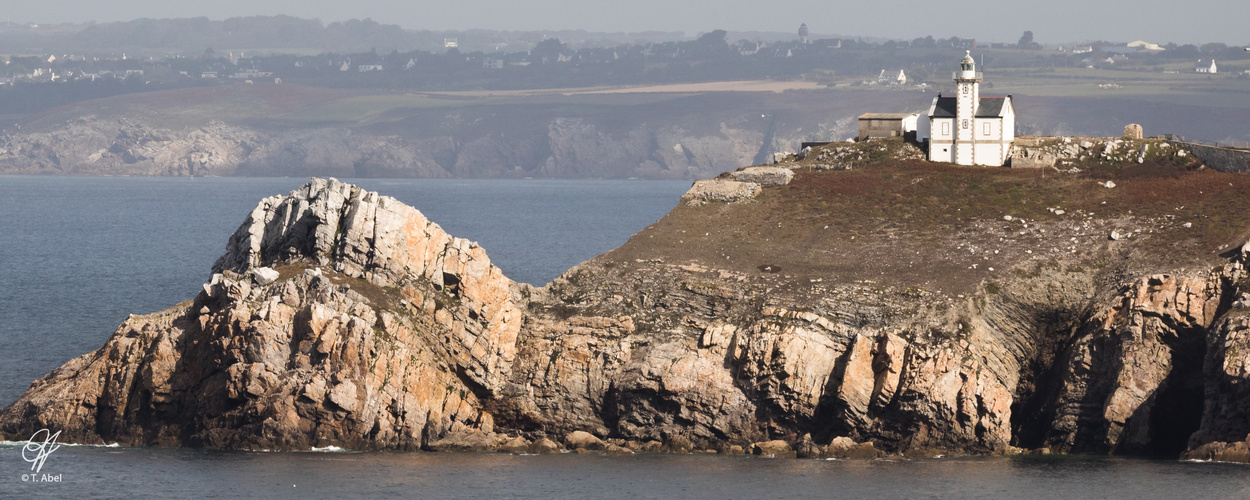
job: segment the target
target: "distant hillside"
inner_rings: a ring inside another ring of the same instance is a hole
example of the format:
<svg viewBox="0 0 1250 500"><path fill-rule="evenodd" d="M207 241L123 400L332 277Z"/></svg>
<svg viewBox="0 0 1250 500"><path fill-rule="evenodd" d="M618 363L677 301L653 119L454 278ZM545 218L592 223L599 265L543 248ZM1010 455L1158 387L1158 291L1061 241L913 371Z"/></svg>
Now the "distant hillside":
<svg viewBox="0 0 1250 500"><path fill-rule="evenodd" d="M25 52L98 53L125 52L162 56L172 52L190 56L201 54L207 49L277 52L343 53L381 51L445 51L447 39L454 39L458 49L468 51L525 51L546 38L556 37L575 47L606 47L625 43L678 41L688 39L682 32L601 33L576 30L520 31L474 30L409 30L394 24L383 24L370 19L342 21L325 24L319 20L280 15L243 17L214 20L205 17L162 19L146 18L123 22L31 28L26 25L0 24L0 40L4 51Z"/></svg>
<svg viewBox="0 0 1250 500"><path fill-rule="evenodd" d="M12 127L0 141L0 173L44 174L308 176L314 174L348 177L643 178L695 179L763 161L776 151L794 151L802 141L844 139L855 135L855 118L865 107L898 111L923 109L928 94L860 91L627 93L623 94L553 93L387 93L313 88L287 84L258 84L186 89L119 96L59 108L33 116Z"/></svg>
<svg viewBox="0 0 1250 500"><path fill-rule="evenodd" d="M634 89L617 93L595 93L585 90L433 93L330 89L288 84L236 84L132 94L83 102L46 111L9 125L0 139L0 173L58 175L164 175L518 178L627 178L698 179L768 160L774 151L796 151L802 141L840 141L856 135L858 115L870 111L895 112L926 111L934 92L837 89L773 92L711 91L729 84ZM1126 123L1142 123L1148 135L1171 133L1193 139L1222 140L1243 133L1244 109L1143 101L1129 98L1040 97L1016 94L1019 133L1118 136Z"/></svg>

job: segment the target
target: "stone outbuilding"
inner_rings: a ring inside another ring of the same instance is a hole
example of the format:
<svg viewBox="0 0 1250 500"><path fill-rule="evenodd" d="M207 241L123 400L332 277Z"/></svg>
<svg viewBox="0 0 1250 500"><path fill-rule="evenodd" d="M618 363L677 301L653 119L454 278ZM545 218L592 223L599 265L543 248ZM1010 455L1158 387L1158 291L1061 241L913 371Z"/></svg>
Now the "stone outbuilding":
<svg viewBox="0 0 1250 500"><path fill-rule="evenodd" d="M915 134L919 117L918 113L865 113L858 117L859 130L856 140L861 141L873 138L882 138L906 136L910 133Z"/></svg>
<svg viewBox="0 0 1250 500"><path fill-rule="evenodd" d="M1127 139L1143 139L1143 129L1141 125L1133 123L1134 124L1128 124L1124 129L1123 137Z"/></svg>

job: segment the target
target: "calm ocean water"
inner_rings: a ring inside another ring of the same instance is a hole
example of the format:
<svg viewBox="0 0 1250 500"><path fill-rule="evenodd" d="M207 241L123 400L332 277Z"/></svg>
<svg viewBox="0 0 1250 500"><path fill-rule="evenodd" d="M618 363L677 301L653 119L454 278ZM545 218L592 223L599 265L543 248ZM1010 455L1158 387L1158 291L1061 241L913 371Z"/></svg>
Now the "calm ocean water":
<svg viewBox="0 0 1250 500"><path fill-rule="evenodd" d="M64 446L49 456L41 472L61 481L32 483L21 478L32 471L17 443L0 444L0 498L234 498L340 498L347 496L422 498L813 498L1250 498L1250 466L1078 457L965 458L870 462L761 459L711 456L513 456L498 454L356 453L258 453ZM224 248L225 240L260 198L293 190L303 179L48 178L0 176L0 406L14 401L32 381L71 358L98 348L127 314L153 312L191 298ZM359 184L413 205L452 234L478 241L509 278L541 285L577 263L614 247L673 208L688 182L606 181L358 180Z"/></svg>

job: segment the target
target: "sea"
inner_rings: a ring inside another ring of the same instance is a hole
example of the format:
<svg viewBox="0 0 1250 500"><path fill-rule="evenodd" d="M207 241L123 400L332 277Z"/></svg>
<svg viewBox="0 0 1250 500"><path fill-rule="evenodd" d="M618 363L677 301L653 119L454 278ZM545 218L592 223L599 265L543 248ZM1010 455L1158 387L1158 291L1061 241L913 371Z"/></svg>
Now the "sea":
<svg viewBox="0 0 1250 500"><path fill-rule="evenodd" d="M474 498L1008 498L1250 498L1250 465L1085 456L951 457L865 461L772 459L742 456L641 454L627 457L564 454L539 456L487 453L358 452L333 448L295 452L243 452L62 444L39 462L36 448L24 440L0 442L0 498ZM0 176L0 406L10 404L35 380L70 359L99 348L126 315L155 312L193 297L232 233L261 198L290 192L308 179ZM479 242L505 274L515 280L541 286L580 262L614 248L676 206L689 181L575 180L406 180L343 179L415 206L451 234Z"/></svg>

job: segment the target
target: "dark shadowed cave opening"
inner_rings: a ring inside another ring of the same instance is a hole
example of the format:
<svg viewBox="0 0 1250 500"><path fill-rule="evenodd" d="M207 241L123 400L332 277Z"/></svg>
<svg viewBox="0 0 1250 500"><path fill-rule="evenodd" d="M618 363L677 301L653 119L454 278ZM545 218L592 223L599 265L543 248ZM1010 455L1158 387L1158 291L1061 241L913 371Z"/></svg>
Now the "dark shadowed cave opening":
<svg viewBox="0 0 1250 500"><path fill-rule="evenodd" d="M1139 453L1158 458L1177 458L1186 448L1189 437L1199 429L1204 409L1204 388L1203 365L1205 353L1205 331L1180 331L1179 338L1169 342L1172 352L1172 369L1160 385L1155 395L1149 423L1150 441Z"/></svg>
<svg viewBox="0 0 1250 500"><path fill-rule="evenodd" d="M1039 341L1032 357L1023 363L1023 367L1011 410L1011 423L1014 446L1027 449L1034 449L1046 446L1046 441L1057 414L1055 400L1064 384L1064 374L1070 365L1073 345L1080 337L1077 332L1084 329L1084 318L1076 317L1070 311L1056 310L1040 313L1037 321Z"/></svg>
<svg viewBox="0 0 1250 500"><path fill-rule="evenodd" d="M1200 428L1204 407L1204 382L1205 332L1201 329L1178 329L1173 325L1173 334L1163 339L1170 352L1170 371L1141 409L1139 418L1146 418L1146 442L1126 443L1127 433L1119 436L1120 444L1110 451L1100 443L1107 429L1088 427L1096 421L1106 426L1106 421L1092 415L1102 414L1101 404L1115 385L1104 385L1097 380L1110 375L1105 371L1116 363L1119 349L1107 339L1089 339L1093 344L1091 367L1093 372L1085 375L1090 391L1087 396L1096 402L1091 414L1072 415L1083 429L1076 430L1072 448L1065 452L1106 453L1173 459L1185 451L1190 436ZM1041 341L1033 358L1026 362L1012 408L1013 445L1027 450L1050 446L1054 452L1054 441L1065 434L1056 428L1058 419L1064 416L1065 404L1059 400L1068 384L1078 383L1068 378L1073 367L1073 348L1084 338L1077 333L1087 326L1074 328L1072 322L1042 322Z"/></svg>
<svg viewBox="0 0 1250 500"><path fill-rule="evenodd" d="M460 293L460 278L454 274L445 272L442 275L443 286L445 291L455 297L459 297Z"/></svg>

